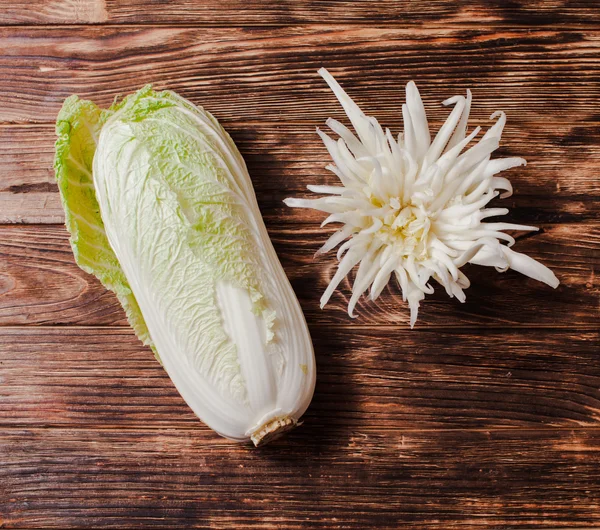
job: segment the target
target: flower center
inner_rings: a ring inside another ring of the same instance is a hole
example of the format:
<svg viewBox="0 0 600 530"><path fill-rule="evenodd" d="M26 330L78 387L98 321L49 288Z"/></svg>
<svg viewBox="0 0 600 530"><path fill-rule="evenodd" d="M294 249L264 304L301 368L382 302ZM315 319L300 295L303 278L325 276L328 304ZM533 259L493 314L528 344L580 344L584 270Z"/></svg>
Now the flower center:
<svg viewBox="0 0 600 530"><path fill-rule="evenodd" d="M415 259L424 259L428 258L427 247L427 242L431 221L428 213L422 206L418 206L410 202L404 206L398 198L394 197L389 200L388 207L381 215L376 216L382 224L377 233L377 237L392 248L400 256L414 255ZM374 205L381 204L379 200L370 199Z"/></svg>

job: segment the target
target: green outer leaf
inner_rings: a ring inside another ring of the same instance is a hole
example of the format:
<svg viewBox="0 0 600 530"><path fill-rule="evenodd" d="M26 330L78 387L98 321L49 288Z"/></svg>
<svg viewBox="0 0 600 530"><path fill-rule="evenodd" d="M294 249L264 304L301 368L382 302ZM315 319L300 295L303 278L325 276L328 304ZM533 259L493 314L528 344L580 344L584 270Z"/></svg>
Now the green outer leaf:
<svg viewBox="0 0 600 530"><path fill-rule="evenodd" d="M82 100L74 95L66 99L57 117L56 129L57 139L55 149L54 167L66 219L66 226L71 235L70 242L77 264L85 271L96 276L105 287L116 294L125 311L128 321L141 341L152 348L156 357L160 361L137 302L106 236L94 188L92 173L92 164L100 131L105 122L121 105L116 104L108 110L102 110L90 101Z"/></svg>

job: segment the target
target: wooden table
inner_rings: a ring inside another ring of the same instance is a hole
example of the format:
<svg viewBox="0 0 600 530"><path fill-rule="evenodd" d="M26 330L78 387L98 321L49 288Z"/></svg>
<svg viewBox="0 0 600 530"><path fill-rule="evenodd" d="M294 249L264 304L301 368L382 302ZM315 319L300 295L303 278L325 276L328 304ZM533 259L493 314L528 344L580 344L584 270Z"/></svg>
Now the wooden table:
<svg viewBox="0 0 600 530"><path fill-rule="evenodd" d="M452 528L568 528L600 526L600 353L598 333L600 106L600 8L597 2L553 1L377 2L132 0L5 0L0 7L0 522L2 528ZM114 296L74 264L52 169L54 120L64 98L74 92L103 105L148 83L171 88L214 113L231 133L247 162L269 232L303 307L315 344L319 382L303 427L260 451L228 442L198 423L148 349L134 337ZM333 257L311 257L332 230L319 228L321 214L283 207L282 198L303 194L308 183L334 183L324 168L329 159L314 130L330 116L345 119L339 106L315 70L328 67L364 109L398 132L404 83L416 80L434 126L440 126L447 113L439 102L470 87L474 92L473 125L488 126L490 113L503 108L509 117L500 155L524 156L529 165L509 172L516 194L506 201L512 221L540 225L540 233L518 235L517 249L549 265L562 282L556 291L516 273L469 267L471 286L463 306L439 290L424 303L416 330L409 330L407 310L393 285L376 304L361 301L356 321L347 317L348 281L322 312L317 303L336 266Z"/></svg>

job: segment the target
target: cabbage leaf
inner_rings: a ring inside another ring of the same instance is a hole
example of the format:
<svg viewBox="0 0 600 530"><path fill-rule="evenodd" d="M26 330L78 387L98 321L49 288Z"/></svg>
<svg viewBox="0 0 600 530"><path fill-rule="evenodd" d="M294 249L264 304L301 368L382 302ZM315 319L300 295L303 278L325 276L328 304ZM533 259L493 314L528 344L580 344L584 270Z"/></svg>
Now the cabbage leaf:
<svg viewBox="0 0 600 530"><path fill-rule="evenodd" d="M119 105L115 105L108 110L100 110L92 101L82 100L75 95L67 98L57 118L56 133L58 138L56 143L54 168L65 213L65 222L70 235L70 243L77 263L83 270L96 276L105 287L115 293L124 309L128 320L139 339L146 345L150 346L158 357L139 307L116 256L107 239L94 188L92 173L93 160L102 126Z"/></svg>

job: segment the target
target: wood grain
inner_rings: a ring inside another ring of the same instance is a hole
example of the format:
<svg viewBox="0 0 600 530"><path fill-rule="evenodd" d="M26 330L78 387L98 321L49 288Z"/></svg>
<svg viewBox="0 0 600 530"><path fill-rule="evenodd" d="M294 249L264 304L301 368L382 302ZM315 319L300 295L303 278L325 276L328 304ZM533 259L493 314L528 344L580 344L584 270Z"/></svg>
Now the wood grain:
<svg viewBox="0 0 600 530"><path fill-rule="evenodd" d="M565 0L544 0L533 3L522 0L507 2L501 0L485 1L469 0L458 3L451 3L441 0L412 0L408 2L396 2L392 0L380 0L375 8L370 1L342 1L330 2L283 0L270 0L249 3L238 0L221 1L171 0L165 2L132 0L11 0L10 6L0 13L0 24L72 24L89 23L184 24L208 26L286 26L309 23L366 24L372 23L399 26L442 26L450 24L510 24L520 26L552 26L559 20L563 26L584 26L592 24L600 19L594 2Z"/></svg>
<svg viewBox="0 0 600 530"><path fill-rule="evenodd" d="M524 122L521 116L516 116L510 120L504 135L503 146L496 156L524 156L529 166L504 173L511 179L515 192L509 200L499 201L511 209L510 218L519 223L559 223L595 220L600 216L600 181L597 177L600 160L600 125L583 123L558 124L549 129L538 123ZM288 223L318 225L323 219L321 214L283 207L284 197L309 195L305 186L316 183L336 183L336 178L324 168L331 159L314 130L317 125L324 125L326 113L320 122L296 124L247 123L223 120L223 124L233 137L247 163L261 209L268 222L278 223L284 217ZM0 131L0 223L63 223L64 217L52 168L55 142L54 127L50 125L3 125ZM476 115L471 125L489 126L488 116ZM436 107L432 111L439 120L432 120L432 127L438 127L445 112ZM331 114L339 115L334 104Z"/></svg>
<svg viewBox="0 0 600 530"><path fill-rule="evenodd" d="M501 274L490 268L472 266L464 270L473 283L467 291L467 302L463 305L451 298L440 288L422 304L418 326L472 326L485 327L514 326L550 326L567 327L596 325L598 316L596 309L600 290L596 277L600 255L597 251L600 235L597 225L547 225L542 231L518 241L515 248L541 261L552 268L562 283L557 290L511 271ZM0 231L0 325L37 324L125 325L124 315L115 297L104 289L94 277L80 270L74 262L66 230L60 227L36 226L4 226ZM268 226L272 240L309 323L369 325L395 324L406 328L409 314L398 290L393 283L374 304L363 297L357 306L358 320L351 320L346 311L350 290L349 280L344 281L324 310L319 309L319 298L335 272L336 262L334 255L313 259L315 252L332 231L317 228L306 228L283 220Z"/></svg>
<svg viewBox="0 0 600 530"><path fill-rule="evenodd" d="M600 50L600 32L553 29L506 29L497 31L481 26L475 28L415 29L363 27L334 25L279 28L73 27L61 28L0 28L0 73L4 79L0 91L0 121L26 123L53 122L64 99L73 92L108 107L117 95L125 95L152 81L157 88L170 88L215 113L219 119L277 124L309 121L313 127L335 112L341 113L329 89L315 71L325 65L369 113L374 113L387 126L398 128L404 85L411 79L418 83L427 106L438 108L443 99L474 88L476 115L486 118L499 109L544 127L558 123L598 123L598 97L600 93L600 67L596 59Z"/></svg>
<svg viewBox="0 0 600 530"><path fill-rule="evenodd" d="M293 0L255 2L194 0L8 0L0 6L0 316L0 528L339 528L415 529L600 528L600 355L598 327L600 289L598 285L600 184L600 12L596 2L577 0L468 0L458 3L436 0L366 2ZM307 317L317 354L318 382L314 400L300 429L259 451L223 440L196 420L148 349L134 337L114 296L74 264L52 169L55 118L64 98L74 92L103 106L149 82L175 90L214 113L229 131L246 159L267 227ZM471 125L488 126L490 113L503 109L509 117L499 156L524 156L529 166L508 172L516 194L505 202L511 221L542 226L538 234L519 234L516 248L551 266L562 282L557 291L516 274L475 267L465 269L472 282L463 306L439 290L424 303L416 330L409 331L406 309L393 286L375 304L360 302L356 321L345 314L350 285L346 280L323 312L317 302L335 269L334 257L312 258L331 230L319 228L321 214L281 206L283 197L304 194L308 183L334 183L324 168L328 157L314 131L329 116L347 121L316 69L326 65L364 110L398 133L405 82L417 81L434 129L449 113L439 102L470 87L475 93Z"/></svg>
<svg viewBox="0 0 600 530"><path fill-rule="evenodd" d="M125 520L128 528L374 528L383 529L571 528L600 525L600 489L596 475L600 459L600 429L530 431L530 430L422 432L399 429L358 430L347 440L328 430L311 433L300 430L262 450L250 450L200 431L84 429L28 429L0 432L0 478L0 511L5 528L79 528L83 527L122 528Z"/></svg>
<svg viewBox="0 0 600 530"><path fill-rule="evenodd" d="M489 330L476 336L471 330L448 330L362 327L332 328L326 334L318 323L311 326L317 361L318 381L314 399L301 429L306 437L324 429L341 441L351 439L355 432L383 430L537 428L556 427L575 428L600 427L600 353L592 347L598 339L598 331L541 330ZM0 373L3 413L0 417L1 428L68 427L191 429L211 437L180 397L161 366L128 328L16 328L0 328Z"/></svg>

